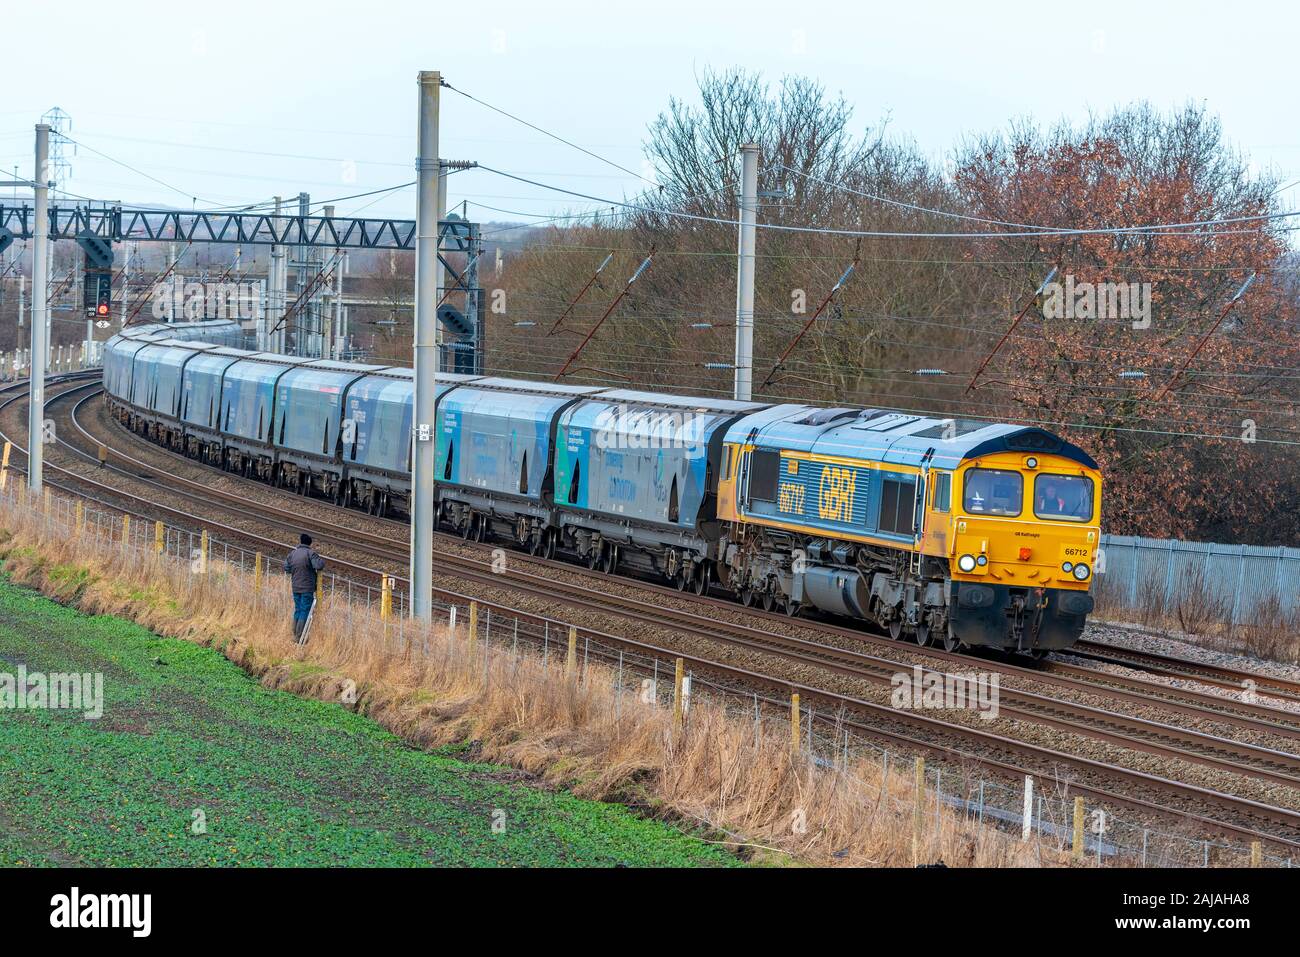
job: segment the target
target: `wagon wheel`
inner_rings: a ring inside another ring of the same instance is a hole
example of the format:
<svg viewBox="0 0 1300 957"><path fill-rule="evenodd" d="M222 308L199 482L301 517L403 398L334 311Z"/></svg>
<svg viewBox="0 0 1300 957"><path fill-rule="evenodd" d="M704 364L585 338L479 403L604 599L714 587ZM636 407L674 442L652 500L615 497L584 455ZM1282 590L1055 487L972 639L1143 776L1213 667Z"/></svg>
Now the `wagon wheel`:
<svg viewBox="0 0 1300 957"><path fill-rule="evenodd" d="M673 577L673 582L676 588L680 592L685 592L690 582L690 577L685 567L681 567Z"/></svg>
<svg viewBox="0 0 1300 957"><path fill-rule="evenodd" d="M777 603L777 599L774 591L770 585L764 591L762 597L762 606L765 611L770 612L775 610Z"/></svg>
<svg viewBox="0 0 1300 957"><path fill-rule="evenodd" d="M614 574L617 569L619 561L618 546L613 544L606 543L602 548L603 556L603 571L607 574Z"/></svg>
<svg viewBox="0 0 1300 957"><path fill-rule="evenodd" d="M697 596L704 596L708 593L711 578L711 574L708 564L701 565L699 572L695 578L694 587L694 591Z"/></svg>
<svg viewBox="0 0 1300 957"><path fill-rule="evenodd" d="M901 638L903 629L903 622L901 618L895 618L890 621L888 625L888 630L890 638L897 641Z"/></svg>
<svg viewBox="0 0 1300 957"><path fill-rule="evenodd" d="M740 590L739 597L741 604L746 607L753 607L755 603L755 595L752 587L746 586Z"/></svg>
<svg viewBox="0 0 1300 957"><path fill-rule="evenodd" d="M481 543L486 540L488 533L488 520L486 515L480 516L476 525L475 536L475 541Z"/></svg>
<svg viewBox="0 0 1300 957"><path fill-rule="evenodd" d="M469 541L473 533L473 527L476 521L476 517L471 513L464 524L460 528L462 540Z"/></svg>
<svg viewBox="0 0 1300 957"><path fill-rule="evenodd" d="M548 530L545 534L543 549L543 556L548 560L555 558L557 543L557 537L554 530Z"/></svg>
<svg viewBox="0 0 1300 957"><path fill-rule="evenodd" d="M602 554L601 553L601 548L593 546L588 551L586 557L586 563L588 568L593 571L598 569L601 563Z"/></svg>
<svg viewBox="0 0 1300 957"><path fill-rule="evenodd" d="M954 632L950 625L945 631L944 635L943 644L944 650L951 652L957 652L962 646L962 642Z"/></svg>
<svg viewBox="0 0 1300 957"><path fill-rule="evenodd" d="M537 556L541 550L541 533L535 532L529 536L526 544L528 553L533 556Z"/></svg>
<svg viewBox="0 0 1300 957"><path fill-rule="evenodd" d="M802 609L802 603L793 599L789 599L784 604L784 609L787 616L793 618L798 616Z"/></svg>

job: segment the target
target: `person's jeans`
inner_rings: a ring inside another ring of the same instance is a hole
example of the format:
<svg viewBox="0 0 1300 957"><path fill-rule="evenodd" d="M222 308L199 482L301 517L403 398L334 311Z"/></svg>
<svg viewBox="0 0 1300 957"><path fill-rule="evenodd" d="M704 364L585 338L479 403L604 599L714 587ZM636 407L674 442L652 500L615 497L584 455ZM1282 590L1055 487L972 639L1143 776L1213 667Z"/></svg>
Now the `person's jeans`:
<svg viewBox="0 0 1300 957"><path fill-rule="evenodd" d="M294 613L293 617L295 622L306 622L314 603L315 597L314 591L305 593L293 593Z"/></svg>

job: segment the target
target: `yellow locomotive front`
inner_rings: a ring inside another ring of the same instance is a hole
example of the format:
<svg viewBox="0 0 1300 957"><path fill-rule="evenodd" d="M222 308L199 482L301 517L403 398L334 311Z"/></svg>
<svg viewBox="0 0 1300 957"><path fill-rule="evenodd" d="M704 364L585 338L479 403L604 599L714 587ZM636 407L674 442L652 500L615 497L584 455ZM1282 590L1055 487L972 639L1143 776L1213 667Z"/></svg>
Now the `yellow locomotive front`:
<svg viewBox="0 0 1300 957"><path fill-rule="evenodd" d="M945 536L950 570L948 625L961 644L1038 652L1069 647L1080 635L1094 604L1089 590L1095 573L1100 537L1101 479L1099 471L1073 458L1058 455L1000 451L964 461L953 473L953 496Z"/></svg>

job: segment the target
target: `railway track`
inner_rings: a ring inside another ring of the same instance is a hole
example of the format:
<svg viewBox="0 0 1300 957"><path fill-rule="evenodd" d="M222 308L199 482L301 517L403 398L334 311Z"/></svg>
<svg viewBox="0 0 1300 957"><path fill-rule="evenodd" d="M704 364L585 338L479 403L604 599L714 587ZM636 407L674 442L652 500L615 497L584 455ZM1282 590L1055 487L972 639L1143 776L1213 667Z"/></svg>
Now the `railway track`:
<svg viewBox="0 0 1300 957"><path fill-rule="evenodd" d="M1075 690L1104 693L1138 704L1164 707L1189 716L1218 720L1244 728L1300 739L1300 713L1153 683L1126 676L1118 676L1060 662L1036 667L1012 664L994 657L952 653L936 648L914 649L943 662L966 666L975 661L992 670ZM409 557L405 547L393 547L392 535L367 534L341 525L324 525L331 542L359 547L406 567ZM191 489L241 506L244 497L221 492L202 484L178 478L116 448L111 455L142 473L139 477L147 480L165 475L170 490L177 481ZM578 564L544 559L520 551L511 553L512 564L536 568L540 576L556 566L575 574L586 574L596 581L604 581L606 576ZM1285 690L1291 685L1280 679L1218 667L1216 673L1226 677L1217 684L1229 690L1241 691L1245 680L1254 679L1258 686ZM819 630L897 650L899 643L882 635L817 619ZM717 604L737 611L734 602L707 596L694 596L653 582L626 578L644 589L706 607ZM256 510L238 509L249 516L271 516L288 531L296 531L303 521L297 509L272 509L263 505ZM470 567L462 557L443 555L461 570L499 584L500 578L494 571L492 580L481 577L488 563L480 562ZM746 613L774 624L789 625L788 616L751 607ZM406 523L368 516L369 522L391 528L399 539L409 531ZM75 409L72 418L81 436L93 445L98 439L78 422ZM88 452L65 442L73 453L88 459ZM439 532L438 538L451 542L462 541L457 536ZM78 408L96 397L91 393L78 400ZM1170 694L1187 699L1188 704L1169 699ZM1188 670L1197 666L1196 662L1181 662ZM1097 689L1098 678L1108 687ZM807 626L814 619L798 619ZM1107 649L1110 645L1090 643ZM589 591L579 596L586 601ZM286 498L297 498L285 491Z"/></svg>
<svg viewBox="0 0 1300 957"><path fill-rule="evenodd" d="M1140 669L1152 674L1195 681L1240 693L1249 688L1293 701L1300 701L1300 682L1275 676L1183 659L1173 656L1090 640L1081 640L1070 650L1070 654L1099 662Z"/></svg>
<svg viewBox="0 0 1300 957"><path fill-rule="evenodd" d="M600 643L664 657L684 657L693 669L718 675L749 687L762 687L778 692L799 691L805 701L879 720L870 723L850 720L843 723L870 736L980 762L1019 775L1024 767L889 730L881 724L905 725L914 730L962 738L1011 757L1029 757L1054 767L1118 778L1144 789L1175 792L1187 799L1213 805L1274 829L1268 832L1184 810L1185 817L1244 836L1277 840L1300 846L1300 812L1073 755L914 712L901 712L877 703L634 640L583 629ZM861 652L741 625L725 624L703 615L623 598L513 568L507 577L494 573L490 564L445 553L439 558L465 578L660 626L668 624L677 629L879 685L912 666ZM1078 734L1088 734L1118 746L1194 763L1292 788L1300 786L1300 756L1017 690L1003 692L1001 709L1017 718ZM123 474L197 501L203 512L184 512L55 466L51 467L102 493L135 500L205 526L276 547L280 543L208 518L215 498L226 501L219 508L295 532L304 523L300 510L267 506L172 474L115 448L111 458L124 464ZM322 529L322 540L406 566L407 549L394 546L392 536L367 533L336 525ZM1300 738L1300 728L1272 720L1268 710L1232 716L1211 712L1201 704L1181 704L1187 711L1263 732ZM77 421L77 412L98 393L98 382L90 382L50 398L51 405L76 398L71 419L82 438L93 445L99 441ZM1149 810L1167 810L1166 804L1114 793L1080 782L1074 789L1112 802ZM1078 677L1047 675L1015 665L998 667L1094 694L1101 690ZM340 565L377 576L382 571L340 561ZM471 596L442 591L444 599L465 603ZM88 452L60 439L73 454L92 460ZM545 566L543 561L519 556L517 564ZM1139 691L1124 691L1130 700L1150 701ZM495 605L501 614L517 615L516 609ZM972 659L948 656L966 666ZM17 395L0 404L1 408L22 397Z"/></svg>

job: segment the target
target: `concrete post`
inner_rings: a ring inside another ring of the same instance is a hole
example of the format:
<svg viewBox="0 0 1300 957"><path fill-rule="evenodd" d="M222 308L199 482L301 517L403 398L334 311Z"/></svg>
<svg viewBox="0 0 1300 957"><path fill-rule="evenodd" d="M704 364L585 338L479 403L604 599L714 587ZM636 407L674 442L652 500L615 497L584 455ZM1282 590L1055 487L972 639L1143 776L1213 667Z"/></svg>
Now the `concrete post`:
<svg viewBox="0 0 1300 957"><path fill-rule="evenodd" d="M47 362L48 329L48 251L51 244L49 240L48 185L49 176L48 159L50 125L38 124L35 128L34 222L30 393L28 435L29 459L29 487L34 494L42 490L43 472L44 379Z"/></svg>
<svg viewBox="0 0 1300 957"><path fill-rule="evenodd" d="M735 355L734 362L734 399L748 402L752 396L753 339L757 200L758 147L755 143L741 146L742 166L741 195L739 199L739 224Z"/></svg>
<svg viewBox="0 0 1300 957"><path fill-rule="evenodd" d="M440 281L438 254L440 212L438 205L440 163L438 139L439 109L441 77L438 71L424 71L419 74L417 181L417 232L414 331L414 400L410 566L411 608L413 618L431 620L432 602L432 541L434 521L435 407L438 358L436 339L436 311Z"/></svg>

